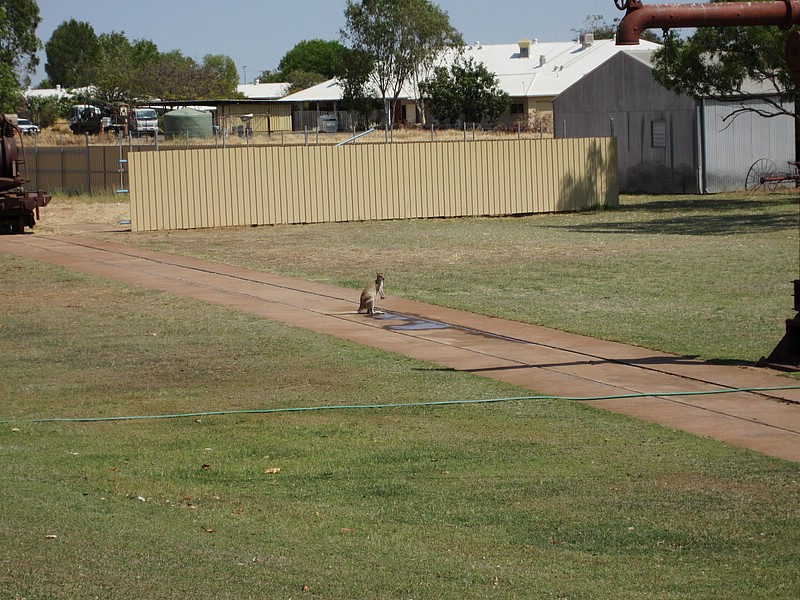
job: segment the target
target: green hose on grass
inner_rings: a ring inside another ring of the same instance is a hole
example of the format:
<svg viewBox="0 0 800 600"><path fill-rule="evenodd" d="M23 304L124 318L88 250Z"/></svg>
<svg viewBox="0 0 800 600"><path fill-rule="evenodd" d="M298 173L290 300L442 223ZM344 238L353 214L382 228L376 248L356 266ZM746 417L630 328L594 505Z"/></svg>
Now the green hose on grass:
<svg viewBox="0 0 800 600"><path fill-rule="evenodd" d="M474 399L378 404L338 405L299 407L289 407L265 409L253 409L231 410L155 415L142 415L99 417L63 417L24 419L8 419L0 420L2 424L19 422L38 423L77 422L99 422L166 419L252 414L263 414L343 410L369 410L395 408L410 408L498 403L539 400L562 400L580 402L652 397L672 397L710 395L744 392L764 392L800 389L800 385L794 386L754 388L735 388L716 390L655 393L634 393L604 396L580 397L567 397L548 395L526 396L484 399Z"/></svg>

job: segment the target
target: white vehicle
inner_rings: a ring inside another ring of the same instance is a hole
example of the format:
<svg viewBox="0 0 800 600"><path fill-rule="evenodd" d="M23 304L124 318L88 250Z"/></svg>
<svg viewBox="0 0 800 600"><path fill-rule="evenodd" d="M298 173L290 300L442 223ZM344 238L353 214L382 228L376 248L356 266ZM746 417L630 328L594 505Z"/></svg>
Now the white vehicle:
<svg viewBox="0 0 800 600"><path fill-rule="evenodd" d="M101 130L101 109L97 106L85 104L80 104L71 106L69 117L69 124L70 128L75 135L87 133L92 134L98 134Z"/></svg>
<svg viewBox="0 0 800 600"><path fill-rule="evenodd" d="M18 118L17 122L17 126L22 133L29 134L36 134L40 133L40 128L36 125L32 123L29 119L23 118Z"/></svg>
<svg viewBox="0 0 800 600"><path fill-rule="evenodd" d="M129 132L134 135L150 135L154 136L158 131L158 120L156 111L151 108L134 108L129 111Z"/></svg>

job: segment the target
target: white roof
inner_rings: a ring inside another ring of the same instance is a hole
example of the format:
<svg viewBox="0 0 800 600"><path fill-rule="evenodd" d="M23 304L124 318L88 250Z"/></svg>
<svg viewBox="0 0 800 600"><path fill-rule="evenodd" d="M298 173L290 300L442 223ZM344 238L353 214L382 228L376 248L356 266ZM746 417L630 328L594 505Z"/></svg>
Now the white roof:
<svg viewBox="0 0 800 600"><path fill-rule="evenodd" d="M551 97L555 96L618 53L631 51L629 46L617 46L613 39L597 40L584 44L578 40L567 42L539 42L535 40L529 40L529 57L520 58L520 44L484 45L477 43L466 49L465 56L473 58L476 62L484 64L488 70L496 75L501 89L513 97ZM658 49L660 45L643 40L634 48L638 51Z"/></svg>
<svg viewBox="0 0 800 600"><path fill-rule="evenodd" d="M266 100L283 98L285 96L289 86L289 83L257 83L255 84L242 84L237 86L237 90L245 95L249 99Z"/></svg>
<svg viewBox="0 0 800 600"><path fill-rule="evenodd" d="M305 102L303 101L316 102L341 101L343 94L342 89L336 79L331 79L326 81L282 98L282 101L291 102Z"/></svg>
<svg viewBox="0 0 800 600"><path fill-rule="evenodd" d="M741 83L740 94L731 94L731 98L739 96L774 96L780 94L774 84L768 80L759 81L755 81L751 79L744 79ZM653 61L653 56L654 52L659 46L652 43L653 48L645 48L641 46L631 46L624 54L641 62L652 70L654 68Z"/></svg>
<svg viewBox="0 0 800 600"><path fill-rule="evenodd" d="M56 88L34 89L29 88L23 92L26 98L43 98L54 97L61 98L73 95L59 85Z"/></svg>
<svg viewBox="0 0 800 600"><path fill-rule="evenodd" d="M567 42L540 42L529 39L529 58L520 58L520 44L475 44L464 48L464 56L484 64L488 70L496 75L500 88L512 97L536 97L549 98L554 97L618 53L652 51L660 48L657 44L642 39L637 47L617 46L614 40L596 40L588 44L583 44L578 40ZM342 89L333 79L282 98L287 102L317 101L321 102L342 100ZM414 92L407 90L401 95L410 98L415 96ZM443 58L443 63L452 62L452 56Z"/></svg>

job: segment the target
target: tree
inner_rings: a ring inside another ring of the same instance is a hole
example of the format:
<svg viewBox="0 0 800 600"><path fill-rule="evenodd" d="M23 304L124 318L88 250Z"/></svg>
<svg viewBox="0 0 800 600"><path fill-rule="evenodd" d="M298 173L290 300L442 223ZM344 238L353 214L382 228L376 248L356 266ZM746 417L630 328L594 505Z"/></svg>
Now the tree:
<svg viewBox="0 0 800 600"><path fill-rule="evenodd" d="M285 54L278 66L279 71L284 77L294 72L316 73L323 76L323 80L332 78L335 73L335 65L338 55L344 47L339 41L326 41L319 39L301 41Z"/></svg>
<svg viewBox="0 0 800 600"><path fill-rule="evenodd" d="M287 93L293 93L316 85L325 81L330 78L319 73L300 70L296 70L281 78L283 83L284 82L289 84Z"/></svg>
<svg viewBox="0 0 800 600"><path fill-rule="evenodd" d="M14 113L20 105L23 98L20 88L18 79L15 72L10 64L0 63L0 112L5 112Z"/></svg>
<svg viewBox="0 0 800 600"><path fill-rule="evenodd" d="M420 87L422 82L432 76L435 66L441 66L441 62L445 57L445 50L449 48L460 55L464 46L463 36L450 25L447 13L432 5L427 5L427 14L422 14L418 20L417 29L413 32L417 38L411 41L416 48L420 48L413 68L410 75L411 82L415 91L416 105L418 114L422 115L424 120L426 116L426 108L424 95L420 93Z"/></svg>
<svg viewBox="0 0 800 600"><path fill-rule="evenodd" d="M102 48L93 28L88 22L79 22L72 18L69 22L64 22L56 28L45 46L47 61L45 65L45 70L50 80L65 87L71 88L87 86L92 84L101 59Z"/></svg>
<svg viewBox="0 0 800 600"><path fill-rule="evenodd" d="M160 54L157 59L144 65L139 74L142 84L143 97L156 98L171 100L181 100L200 97L197 78L197 74L200 68L196 61L190 57L186 57L177 49L167 53Z"/></svg>
<svg viewBox="0 0 800 600"><path fill-rule="evenodd" d="M295 92L312 86L334 77L338 58L344 47L339 41L326 41L319 39L301 41L285 54L280 62L277 73L265 73L261 75L260 80L266 82L282 82L290 83L288 92Z"/></svg>
<svg viewBox="0 0 800 600"><path fill-rule="evenodd" d="M141 69L147 65L156 63L160 57L160 53L156 44L149 40L139 39L132 42L131 51L132 66L137 69Z"/></svg>
<svg viewBox="0 0 800 600"><path fill-rule="evenodd" d="M222 54L213 55L209 54L203 57L203 69L207 71L211 81L210 89L208 90L210 97L219 98L229 98L234 96L237 92L238 85L239 81L238 70L234 61L230 56Z"/></svg>
<svg viewBox="0 0 800 600"><path fill-rule="evenodd" d="M41 20L36 0L0 0L0 110L11 112L16 110L20 96L19 89L30 82L29 74L33 72L39 63L37 53L42 44L36 35L36 30Z"/></svg>
<svg viewBox="0 0 800 600"><path fill-rule="evenodd" d="M260 83L285 83L282 73L279 71L274 71L268 69L259 74L257 78Z"/></svg>
<svg viewBox="0 0 800 600"><path fill-rule="evenodd" d="M373 70L369 77L382 97L387 125L392 126L397 100L402 90L415 71L423 72L424 62L432 56L439 56L450 41L461 40L461 36L450 26L447 14L428 0L347 0L345 11L346 26L341 32L343 39L349 41L351 48L370 56L373 62ZM437 26L430 26L433 21Z"/></svg>
<svg viewBox="0 0 800 600"><path fill-rule="evenodd" d="M124 33L118 32L98 35L98 42L100 50L94 75L91 82L95 86L97 98L107 103L118 101L124 102L136 97L137 81L135 70L132 65L132 45Z"/></svg>
<svg viewBox="0 0 800 600"><path fill-rule="evenodd" d="M178 49L147 59L136 72L141 85L137 98L158 98L168 100L213 99L235 96L238 81L235 64L231 58L225 55L205 55L203 64L198 64L193 58L184 56Z"/></svg>
<svg viewBox="0 0 800 600"><path fill-rule="evenodd" d="M759 113L768 117L784 114L794 116L794 112L786 109L783 102L793 102L798 92L797 88L789 74L784 49L788 32L777 27L753 26L739 27L700 28L688 39L669 37L664 47L655 53L653 74L660 83L669 89L695 97L728 98L732 97L745 98L751 95L747 90L749 83L755 82L763 86L758 97L764 97L765 91L779 97L781 101L764 98L771 106L771 110ZM734 111L731 117L753 110L743 104L741 111Z"/></svg>
<svg viewBox="0 0 800 600"><path fill-rule="evenodd" d="M26 99L27 109L27 113L33 121L42 128L51 126L60 118L64 118L69 115L70 107L74 100L67 96L60 97L56 96L48 96L44 97L30 97Z"/></svg>
<svg viewBox="0 0 800 600"><path fill-rule="evenodd" d="M422 84L422 90L430 99L430 108L433 116L454 125L461 119L465 122L479 123L486 119L494 122L510 105L510 98L507 93L499 89L497 77L487 69L484 64L475 62L472 58L456 60L450 68L438 67L434 70L434 76Z"/></svg>
<svg viewBox="0 0 800 600"><path fill-rule="evenodd" d="M359 123L362 127L367 128L376 100L370 92L367 85L371 74L374 68L373 58L365 52L347 48L343 48L337 58L335 65L335 75L342 88L342 107L346 110L353 111L359 116Z"/></svg>

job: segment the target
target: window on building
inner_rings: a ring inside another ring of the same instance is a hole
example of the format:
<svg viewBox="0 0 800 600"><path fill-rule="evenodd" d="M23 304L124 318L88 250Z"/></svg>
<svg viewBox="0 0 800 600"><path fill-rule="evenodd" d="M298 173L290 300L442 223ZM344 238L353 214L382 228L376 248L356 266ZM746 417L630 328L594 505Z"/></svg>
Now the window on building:
<svg viewBox="0 0 800 600"><path fill-rule="evenodd" d="M511 114L523 114L524 112L524 104L520 103L512 103L510 108Z"/></svg>
<svg viewBox="0 0 800 600"><path fill-rule="evenodd" d="M652 147L657 148L666 148L667 144L666 127L666 121L662 120L655 120L651 122Z"/></svg>

